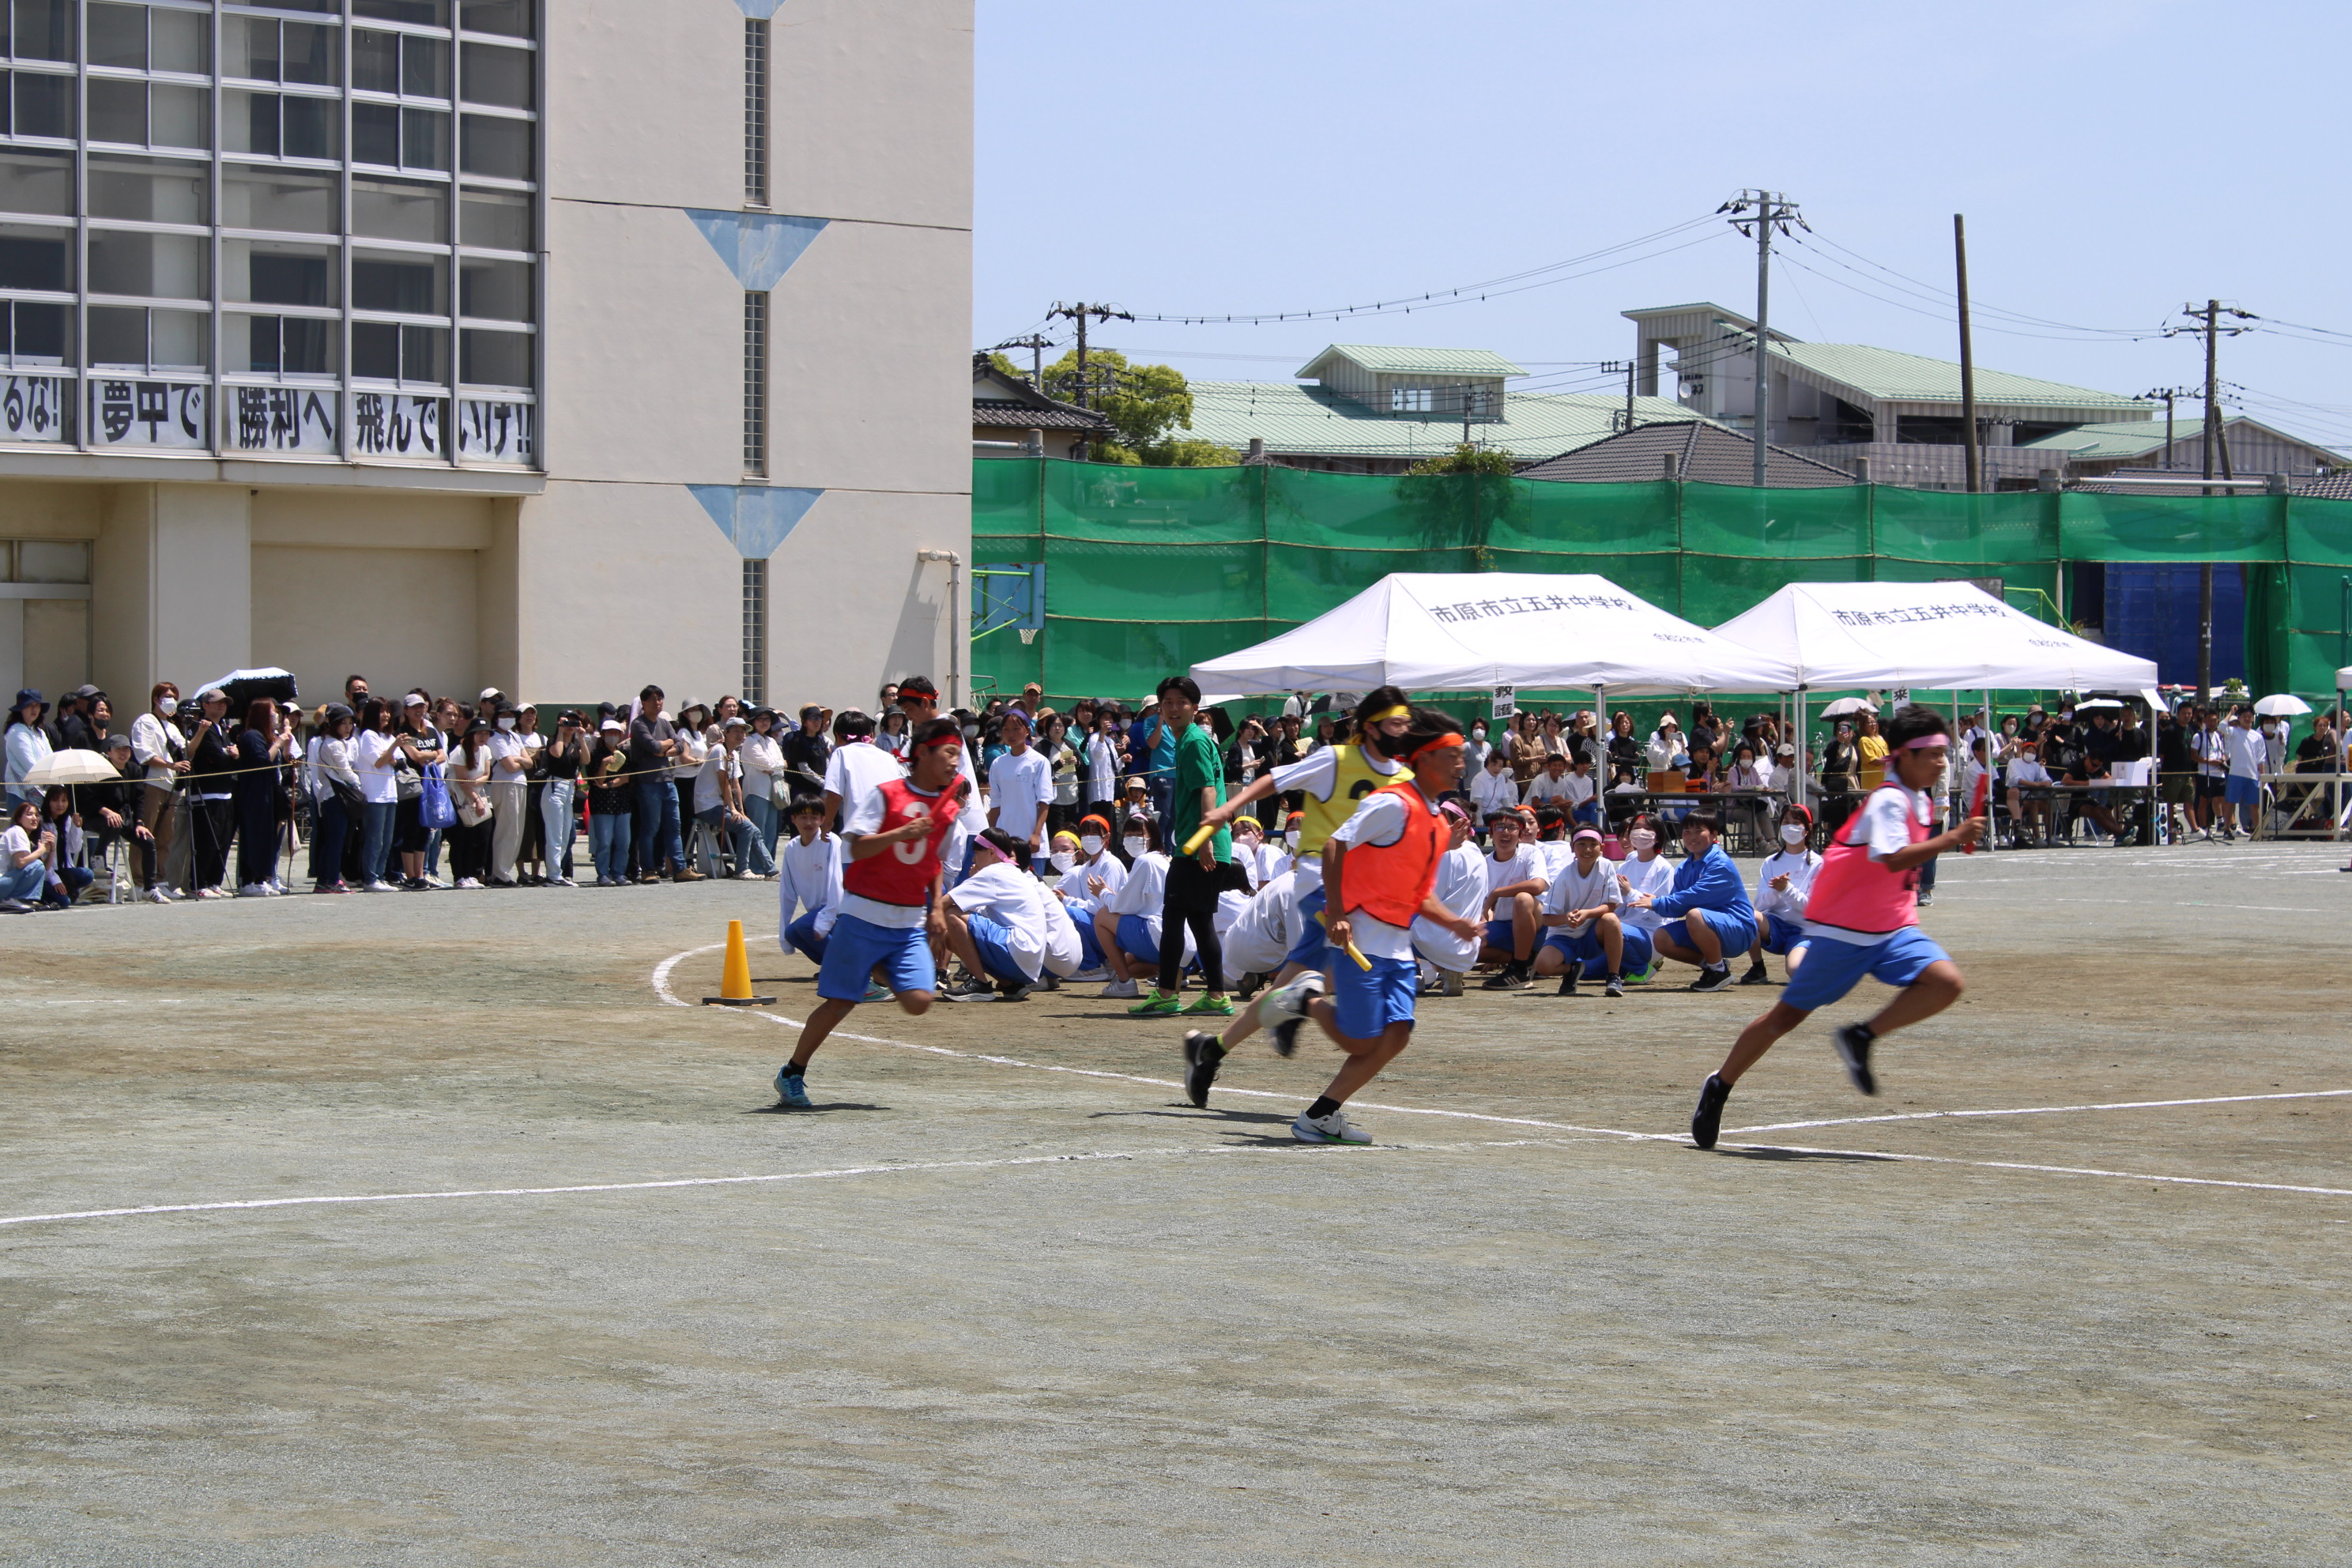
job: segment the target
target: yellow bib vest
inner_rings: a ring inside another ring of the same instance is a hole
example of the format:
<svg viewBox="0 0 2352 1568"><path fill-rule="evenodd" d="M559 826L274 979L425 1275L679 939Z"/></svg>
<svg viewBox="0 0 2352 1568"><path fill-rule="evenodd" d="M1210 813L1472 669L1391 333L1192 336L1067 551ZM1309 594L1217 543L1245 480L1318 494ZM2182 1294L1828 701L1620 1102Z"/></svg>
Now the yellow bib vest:
<svg viewBox="0 0 2352 1568"><path fill-rule="evenodd" d="M1402 773L1381 773L1370 765L1360 745L1345 743L1329 748L1336 753L1335 783L1329 799L1319 799L1310 792L1305 795L1302 811L1301 837L1295 854L1301 858L1319 854L1331 834L1349 818L1365 797L1403 776Z"/></svg>

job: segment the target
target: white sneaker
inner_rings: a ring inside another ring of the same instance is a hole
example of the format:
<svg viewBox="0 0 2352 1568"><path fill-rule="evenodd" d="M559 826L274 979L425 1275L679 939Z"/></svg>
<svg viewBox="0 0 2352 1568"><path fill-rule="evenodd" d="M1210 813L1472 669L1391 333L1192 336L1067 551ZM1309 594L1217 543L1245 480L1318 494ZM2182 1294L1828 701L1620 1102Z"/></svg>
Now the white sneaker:
<svg viewBox="0 0 2352 1568"><path fill-rule="evenodd" d="M467 878L458 879L455 885L458 889L478 889L482 885L478 879Z"/></svg>
<svg viewBox="0 0 2352 1568"><path fill-rule="evenodd" d="M1135 980L1109 982L1099 994L1102 999L1136 999L1141 994Z"/></svg>
<svg viewBox="0 0 2352 1568"><path fill-rule="evenodd" d="M388 881L379 879L367 884L365 889L369 892L389 892L396 890L394 885Z"/></svg>
<svg viewBox="0 0 2352 1568"><path fill-rule="evenodd" d="M151 888L144 896L149 902L166 905L174 900L162 887Z"/></svg>
<svg viewBox="0 0 2352 1568"><path fill-rule="evenodd" d="M229 896L219 886L199 889L194 896L197 900L213 900Z"/></svg>
<svg viewBox="0 0 2352 1568"><path fill-rule="evenodd" d="M1108 982L1110 978L1109 972L1105 968L1098 967L1076 973L1067 977L1070 984Z"/></svg>
<svg viewBox="0 0 2352 1568"><path fill-rule="evenodd" d="M1323 976L1318 973L1310 971L1271 989L1257 1000L1257 1019L1261 1027L1271 1028L1286 1020L1302 1017L1307 1005L1324 992Z"/></svg>
<svg viewBox="0 0 2352 1568"><path fill-rule="evenodd" d="M237 888L236 896L242 898L267 897L267 889L259 884L242 884Z"/></svg>
<svg viewBox="0 0 2352 1568"><path fill-rule="evenodd" d="M1292 1129L1294 1137L1300 1142L1318 1144L1370 1144L1370 1136L1349 1121L1342 1108L1321 1119L1312 1119L1303 1110L1294 1122Z"/></svg>

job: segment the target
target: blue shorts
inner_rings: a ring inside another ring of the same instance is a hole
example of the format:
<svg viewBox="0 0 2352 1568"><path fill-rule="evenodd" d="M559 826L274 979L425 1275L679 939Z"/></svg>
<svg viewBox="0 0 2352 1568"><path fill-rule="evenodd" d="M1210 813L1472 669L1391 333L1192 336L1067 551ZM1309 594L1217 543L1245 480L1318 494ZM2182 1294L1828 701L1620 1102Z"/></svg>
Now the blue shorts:
<svg viewBox="0 0 2352 1568"><path fill-rule="evenodd" d="M1507 918L1487 921L1483 941L1485 946L1507 952L1515 952L1515 935L1513 921Z"/></svg>
<svg viewBox="0 0 2352 1568"><path fill-rule="evenodd" d="M1809 938L1803 944L1804 956L1781 994L1781 1004L1802 1012L1810 1012L1840 1000L1866 974L1897 989L1909 986L1930 965L1949 956L1916 926L1907 926L1874 944L1863 945L1821 937Z"/></svg>
<svg viewBox="0 0 2352 1568"><path fill-rule="evenodd" d="M1609 972L1607 956L1594 929L1590 924L1582 933L1571 937L1563 928L1553 928L1543 944L1559 952L1565 960L1577 963L1580 977L1605 978ZM1649 931L1621 922L1622 939L1620 973L1637 975L1648 973L1655 958Z"/></svg>
<svg viewBox="0 0 2352 1568"><path fill-rule="evenodd" d="M846 912L839 916L828 938L816 988L821 997L853 1002L863 1000L871 984L871 972L878 965L883 969L886 985L894 994L936 991L936 972L925 927L919 925L905 928L882 928Z"/></svg>
<svg viewBox="0 0 2352 1568"><path fill-rule="evenodd" d="M1119 950L1131 959L1156 966L1160 961L1159 942L1153 939L1144 916L1125 913L1119 917L1116 927Z"/></svg>
<svg viewBox="0 0 2352 1568"><path fill-rule="evenodd" d="M2257 806L2260 803L2260 783L2256 778L2231 775L2225 780L2225 799L2231 806Z"/></svg>
<svg viewBox="0 0 2352 1568"><path fill-rule="evenodd" d="M1775 913L1766 916L1760 929L1763 951L1769 953L1786 955L1806 938L1805 927Z"/></svg>
<svg viewBox="0 0 2352 1568"><path fill-rule="evenodd" d="M966 917L966 925L988 974L998 981L1014 984L1034 984L1036 978L1023 969L1005 940L1010 934L1008 928L986 915L971 914Z"/></svg>
<svg viewBox="0 0 2352 1568"><path fill-rule="evenodd" d="M1379 1037L1391 1022L1412 1023L1414 998L1419 978L1417 966L1412 961L1373 957L1367 972L1342 952L1326 972L1336 1013L1335 1023L1339 1033L1351 1039L1369 1040Z"/></svg>
<svg viewBox="0 0 2352 1568"><path fill-rule="evenodd" d="M816 933L815 927L820 911L809 910L802 913L783 929L784 943L819 964L823 963L828 944L828 936Z"/></svg>
<svg viewBox="0 0 2352 1568"><path fill-rule="evenodd" d="M1319 884L1297 899L1297 909L1301 919L1299 934L1284 959L1286 965L1295 963L1310 970L1326 970L1325 953L1328 947L1328 936L1322 917L1326 907L1325 889Z"/></svg>
<svg viewBox="0 0 2352 1568"><path fill-rule="evenodd" d="M1754 945L1759 932L1754 920L1730 911L1702 909L1688 911L1686 915L1668 921L1663 930L1670 930L1691 920L1703 920L1718 936L1727 963L1734 955L1746 952ZM1686 945L1694 945L1686 929L1677 934L1677 940Z"/></svg>

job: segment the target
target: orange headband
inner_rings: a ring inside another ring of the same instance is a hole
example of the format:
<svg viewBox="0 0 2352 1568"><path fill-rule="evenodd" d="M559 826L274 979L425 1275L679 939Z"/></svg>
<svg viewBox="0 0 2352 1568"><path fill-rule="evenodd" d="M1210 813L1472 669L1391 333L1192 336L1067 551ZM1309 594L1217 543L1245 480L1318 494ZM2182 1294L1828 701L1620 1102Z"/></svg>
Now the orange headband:
<svg viewBox="0 0 2352 1568"><path fill-rule="evenodd" d="M1449 731L1417 747L1408 754L1407 762L1416 761L1421 757L1430 752L1450 746L1458 747L1465 744L1465 737L1458 732Z"/></svg>

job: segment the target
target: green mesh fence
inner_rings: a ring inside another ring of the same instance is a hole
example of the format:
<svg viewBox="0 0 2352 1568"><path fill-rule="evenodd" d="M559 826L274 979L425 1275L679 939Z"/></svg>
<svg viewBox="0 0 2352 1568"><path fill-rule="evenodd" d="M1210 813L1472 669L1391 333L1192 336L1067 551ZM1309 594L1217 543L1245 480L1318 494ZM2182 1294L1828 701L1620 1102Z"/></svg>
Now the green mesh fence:
<svg viewBox="0 0 2352 1568"><path fill-rule="evenodd" d="M983 689L1013 690L1034 679L1055 699L1139 694L1162 674L1246 647L1328 611L1391 572L1594 572L1696 623L1717 626L1794 581L1999 579L2011 605L2049 619L2063 605L2063 564L2078 561L2247 563L2246 678L2256 689L2326 694L2347 656L2345 580L2352 575L2352 502L2274 496L2128 496L2033 491L1973 495L1866 486L1782 490L1692 483L1568 484L1473 475L1403 478L1333 475L1267 467L1160 469L1028 458L976 459L971 517L975 566L1046 564L1044 629L1028 646L1008 628L975 642L972 668Z"/></svg>

